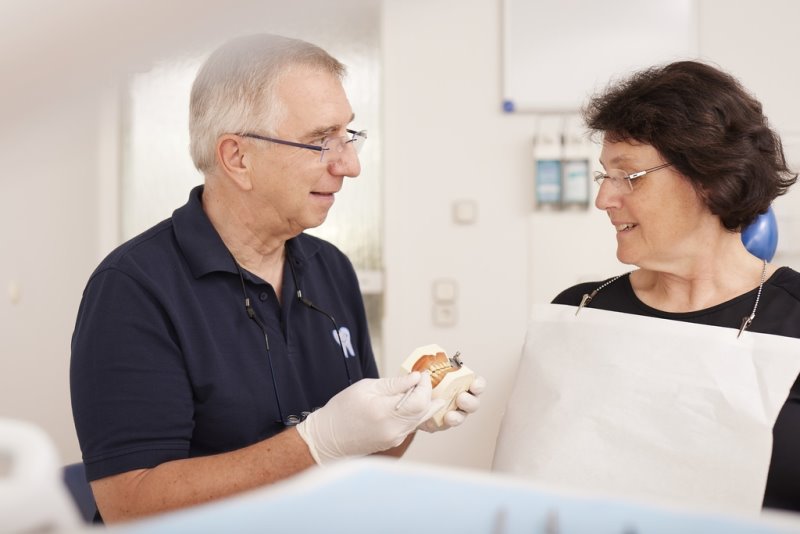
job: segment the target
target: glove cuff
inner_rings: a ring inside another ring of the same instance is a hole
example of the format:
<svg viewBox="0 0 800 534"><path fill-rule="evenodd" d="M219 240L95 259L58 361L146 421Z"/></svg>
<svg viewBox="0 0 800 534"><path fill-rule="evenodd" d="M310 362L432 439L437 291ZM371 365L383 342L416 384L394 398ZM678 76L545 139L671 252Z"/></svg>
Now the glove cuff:
<svg viewBox="0 0 800 534"><path fill-rule="evenodd" d="M309 452L314 460L318 465L322 465L322 461L311 437L311 436L306 427L307 419L295 426L298 433L301 438L306 444L308 448Z"/></svg>

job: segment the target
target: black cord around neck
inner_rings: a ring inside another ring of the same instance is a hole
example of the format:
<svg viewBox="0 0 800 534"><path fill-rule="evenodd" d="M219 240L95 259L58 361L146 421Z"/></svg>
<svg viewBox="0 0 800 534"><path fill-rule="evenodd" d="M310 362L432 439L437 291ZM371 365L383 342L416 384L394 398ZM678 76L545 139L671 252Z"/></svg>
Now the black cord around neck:
<svg viewBox="0 0 800 534"><path fill-rule="evenodd" d="M240 279L244 301L245 310L249 318L255 322L263 334L267 355L267 359L270 371L271 382L272 382L276 405L281 422L285 424L285 420L280 402L277 385L276 376L272 361L270 348L266 326L262 322L257 316L254 309L251 305L250 300L247 294L242 271L236 259L232 256L234 264Z"/></svg>
<svg viewBox="0 0 800 534"><path fill-rule="evenodd" d="M289 265L295 289L296 296L299 302L311 309L327 317L333 325L335 334L343 354L343 360L349 386L353 383L351 375L349 370L347 350L341 338L341 334L337 323L334 316L320 308L309 299L303 296L302 291L299 285L294 264L294 259L288 246L285 249L287 261Z"/></svg>
<svg viewBox="0 0 800 534"><path fill-rule="evenodd" d="M239 276L241 284L244 300L244 304L246 312L249 318L255 321L263 330L263 326L260 321L256 316L253 308L250 303L250 300L246 292L243 276L241 269L234 258L234 264ZM268 340L267 345L268 347Z"/></svg>

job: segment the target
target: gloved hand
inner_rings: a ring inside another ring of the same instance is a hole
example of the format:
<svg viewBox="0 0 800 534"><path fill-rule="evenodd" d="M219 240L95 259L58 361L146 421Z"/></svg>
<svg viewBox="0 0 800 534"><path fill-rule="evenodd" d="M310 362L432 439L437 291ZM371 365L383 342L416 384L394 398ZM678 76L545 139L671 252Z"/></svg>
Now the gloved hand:
<svg viewBox="0 0 800 534"><path fill-rule="evenodd" d="M403 376L379 379L362 379L331 398L326 405L314 411L295 428L306 443L313 458L321 465L346 456L364 455L388 449L398 445L423 421L428 419L446 404L442 399L432 400L430 374L415 372ZM417 386L399 408L395 409L403 394L415 385Z"/></svg>
<svg viewBox="0 0 800 534"><path fill-rule="evenodd" d="M418 430L422 430L430 433L461 425L469 414L476 412L480 406L480 400L479 395L486 389L486 380L481 376L477 376L470 386L469 390L459 394L456 398L456 404L457 410L451 410L446 413L443 418L443 426L437 427L433 419L429 418L419 425Z"/></svg>

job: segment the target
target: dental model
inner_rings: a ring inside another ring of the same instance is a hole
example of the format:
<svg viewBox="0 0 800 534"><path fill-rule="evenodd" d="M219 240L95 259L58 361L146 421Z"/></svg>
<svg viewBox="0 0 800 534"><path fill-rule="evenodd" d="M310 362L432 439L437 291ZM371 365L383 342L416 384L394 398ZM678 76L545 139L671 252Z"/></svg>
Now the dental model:
<svg viewBox="0 0 800 534"><path fill-rule="evenodd" d="M458 395L462 392L467 391L475 378L475 373L462 363L458 351L452 358L448 357L445 350L438 345L432 344L417 348L408 356L401 366L403 371L409 373L415 371L430 371L433 390L432 399L444 399L449 402L440 410L434 414L432 418L438 428L444 425L443 418L447 411L456 409L455 402Z"/></svg>

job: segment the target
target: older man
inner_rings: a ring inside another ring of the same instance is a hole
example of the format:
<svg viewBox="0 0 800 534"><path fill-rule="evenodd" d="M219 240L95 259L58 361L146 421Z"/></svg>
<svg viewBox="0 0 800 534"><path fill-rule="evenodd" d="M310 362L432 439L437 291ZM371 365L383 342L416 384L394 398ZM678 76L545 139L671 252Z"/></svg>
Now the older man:
<svg viewBox="0 0 800 534"><path fill-rule="evenodd" d="M104 521L117 521L204 502L280 480L318 463L379 452L401 455L417 428L431 429L428 418L443 405L431 398L430 378L424 373L379 380L358 285L352 265L335 246L301 232L323 223L345 178L361 173L357 154L367 135L350 127L354 115L341 83L345 68L322 49L302 41L267 34L232 40L211 55L196 78L191 95L190 131L192 160L206 178L172 217L119 247L102 262L87 284L73 336L71 374L73 411L87 473ZM477 410L484 381L479 378L446 417L446 427L460 424L467 413ZM403 403L399 399L413 389Z"/></svg>

